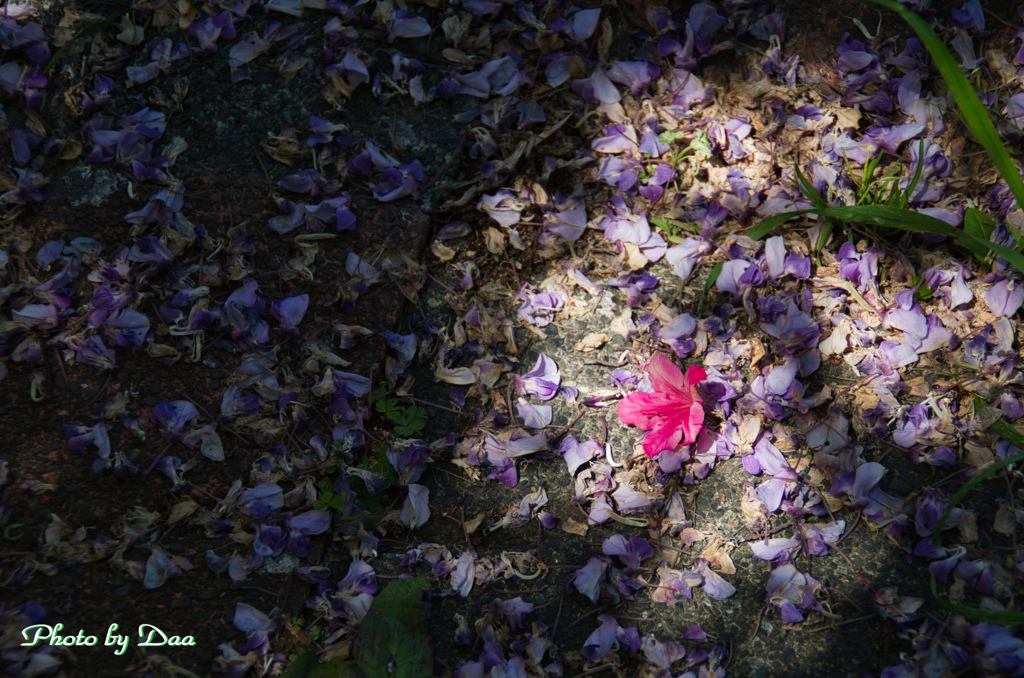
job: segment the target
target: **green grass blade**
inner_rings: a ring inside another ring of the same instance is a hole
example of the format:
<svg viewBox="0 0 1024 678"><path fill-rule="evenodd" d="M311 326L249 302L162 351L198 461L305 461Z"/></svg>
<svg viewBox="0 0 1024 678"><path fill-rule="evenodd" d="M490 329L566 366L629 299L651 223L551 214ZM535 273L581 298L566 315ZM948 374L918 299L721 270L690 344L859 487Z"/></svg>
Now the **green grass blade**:
<svg viewBox="0 0 1024 678"><path fill-rule="evenodd" d="M887 205L892 205L900 198L899 181L902 175L902 162L893 168L884 180L889 190L889 194L882 202Z"/></svg>
<svg viewBox="0 0 1024 678"><path fill-rule="evenodd" d="M857 203L861 204L868 195L871 187L874 182L874 173L883 155L879 154L869 158L863 169L861 182L857 194Z"/></svg>
<svg viewBox="0 0 1024 678"><path fill-rule="evenodd" d="M940 596L937 590L937 581L935 575L931 573L931 592L942 607L951 613L960 615L966 618L974 619L1004 626L1016 626L1024 624L1024 613L1011 611L985 610L949 602Z"/></svg>
<svg viewBox="0 0 1024 678"><path fill-rule="evenodd" d="M799 163L795 163L794 168L802 191L807 199L809 199L816 207L821 208L826 207L828 204L812 184L805 176L799 167Z"/></svg>
<svg viewBox="0 0 1024 678"><path fill-rule="evenodd" d="M994 252L1005 259L1019 271L1024 272L1024 255L1012 249L984 240L933 217L915 211L905 210L879 205L871 205L848 207L833 207L815 211L822 216L837 218L846 221L857 222L880 227L891 227L909 231L937 234L968 241L978 244Z"/></svg>
<svg viewBox="0 0 1024 678"><path fill-rule="evenodd" d="M991 234L994 229L995 223L986 213L974 208L969 208L965 211L964 220L964 231L984 241L988 241ZM984 261L988 253L988 248L976 244L965 240L962 244L967 249L980 261Z"/></svg>
<svg viewBox="0 0 1024 678"><path fill-rule="evenodd" d="M917 212L884 205L861 205L859 206L816 208L793 211L775 215L765 220L749 231L747 235L755 240L763 237L779 225L796 216L813 213L820 216L879 227L886 227L921 233L930 233L959 239L962 243L969 242L996 253L1020 271L1024 273L1024 255L1010 248L984 240L964 230L958 229L934 217Z"/></svg>
<svg viewBox="0 0 1024 678"><path fill-rule="evenodd" d="M706 299L708 293L719 277L723 268L723 263L721 262L715 264L710 272L702 290L699 302L697 314L698 319L703 317Z"/></svg>
<svg viewBox="0 0 1024 678"><path fill-rule="evenodd" d="M1024 454L1019 454L1002 460L988 467L976 475L963 485L952 497L940 517L932 540L935 545L941 545L941 533L946 520L953 509L973 488L986 478L1013 463L1024 461ZM1001 437L1018 447L1024 449L1024 437L1009 424L1000 417L988 428ZM980 398L975 395L975 408L979 409L987 407L986 403Z"/></svg>
<svg viewBox="0 0 1024 678"><path fill-rule="evenodd" d="M800 216L815 211L812 209L786 212L774 215L762 221L747 232L748 237L757 240L761 239L781 224L797 216Z"/></svg>
<svg viewBox="0 0 1024 678"><path fill-rule="evenodd" d="M1021 178L1019 169L1012 159L996 130L984 106L961 70L956 60L939 38L923 19L908 8L892 0L873 0L871 1L899 14L912 28L931 55L940 74L953 94L965 121L988 154L1007 183L1019 206L1024 207L1024 182ZM1019 244L1024 239L1019 232L1014 229Z"/></svg>
<svg viewBox="0 0 1024 678"><path fill-rule="evenodd" d="M924 159L924 138L922 137L919 144L918 160L918 164L913 177L906 191L900 197L897 207L904 209L908 207L911 196L916 188L923 171Z"/></svg>
<svg viewBox="0 0 1024 678"><path fill-rule="evenodd" d="M1024 613L1010 611L984 610L952 603L938 596L936 576L931 574L931 590L933 595L944 609L968 618L980 620L1007 626L1020 625L1024 624ZM952 497L941 515L932 538L933 543L937 546L941 545L942 533L947 518L956 505L980 482L1010 464L1024 461L1024 454L1019 454L999 461L976 475L961 487ZM987 428L993 432L1020 448L1024 449L1024 436L1008 423L1000 417ZM988 408L987 404L980 398L976 396L974 401L976 410Z"/></svg>

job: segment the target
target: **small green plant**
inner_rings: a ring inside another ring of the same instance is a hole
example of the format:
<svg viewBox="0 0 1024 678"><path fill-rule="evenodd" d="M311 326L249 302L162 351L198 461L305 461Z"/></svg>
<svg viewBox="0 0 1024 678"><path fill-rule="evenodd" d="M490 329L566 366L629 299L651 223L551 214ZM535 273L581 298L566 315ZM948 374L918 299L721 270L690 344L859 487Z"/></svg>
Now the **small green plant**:
<svg viewBox="0 0 1024 678"><path fill-rule="evenodd" d="M864 167L861 179L857 188L855 205L885 205L902 209L906 209L920 179L924 164L924 138L919 141L918 157L919 161L915 172L906 190L901 191L899 187L903 167L901 162L894 164L887 175L876 179L874 174L882 158L882 153L870 158Z"/></svg>
<svg viewBox="0 0 1024 678"><path fill-rule="evenodd" d="M315 623L309 627L307 632L309 636L314 642L319 640L323 636L325 630ZM305 620L301 617L293 616L290 621L291 626L297 629L302 629L305 624Z"/></svg>
<svg viewBox="0 0 1024 678"><path fill-rule="evenodd" d="M324 512L333 509L343 512L351 497L355 495L355 506L362 514L343 516L340 520L364 520L375 521L384 514L386 507L379 494L397 485L397 474L387 458L388 445L381 444L357 465L349 466L342 464L331 465L325 469L326 475L316 483L317 496L312 505L315 510ZM342 470L348 477L352 493L346 490L336 494L333 475Z"/></svg>
<svg viewBox="0 0 1024 678"><path fill-rule="evenodd" d="M427 410L406 399L393 397L389 397L386 385L382 382L381 386L373 392L374 405L376 412L382 414L394 424L394 433L401 437L410 438L419 436L425 427L427 420Z"/></svg>
<svg viewBox="0 0 1024 678"><path fill-rule="evenodd" d="M923 277L914 275L912 278L912 283L914 287L914 300L918 302L925 300L931 299L933 295L931 288L926 284Z"/></svg>
<svg viewBox="0 0 1024 678"><path fill-rule="evenodd" d="M323 478L317 483L318 497L313 503L314 510L324 512L333 509L341 511L346 506L348 496L335 494L331 489L331 481L327 478Z"/></svg>
<svg viewBox="0 0 1024 678"><path fill-rule="evenodd" d="M697 224L689 224L674 220L670 220L659 217L651 217L647 220L655 226L662 230L667 241L677 244L684 242L685 238L679 234L685 230L699 235L700 229Z"/></svg>
<svg viewBox="0 0 1024 678"><path fill-rule="evenodd" d="M699 160L710 158L712 155L712 151L709 138L703 130L697 130L693 138L687 146L676 152L673 156L672 161L673 165L678 165L687 154L691 153ZM659 134L659 141L664 144L669 145L685 136L685 133L680 131L666 131Z"/></svg>

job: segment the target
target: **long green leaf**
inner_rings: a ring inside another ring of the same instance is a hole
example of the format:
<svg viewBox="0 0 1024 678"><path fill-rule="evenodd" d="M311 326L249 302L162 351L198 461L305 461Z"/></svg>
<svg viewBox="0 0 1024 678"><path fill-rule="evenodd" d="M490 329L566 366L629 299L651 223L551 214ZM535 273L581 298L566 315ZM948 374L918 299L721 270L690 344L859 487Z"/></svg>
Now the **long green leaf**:
<svg viewBox="0 0 1024 678"><path fill-rule="evenodd" d="M931 576L931 592L942 607L951 613L960 615L964 617L996 624L1003 626L1016 626L1024 624L1024 613L1001 610L984 610L950 602L939 595L937 588L937 581L934 572Z"/></svg>
<svg viewBox="0 0 1024 678"><path fill-rule="evenodd" d="M931 576L931 591L942 607L953 613L970 618L1008 626L1024 624L1024 613L1011 611L983 610L949 602L938 595L936 578L933 572ZM952 497L941 515L932 538L933 545L941 546L942 533L947 518L956 505L981 481L1005 467L1011 464L1024 461L1024 454L1019 454L999 461L976 475L961 487ZM1020 448L1024 449L1024 436L1008 423L1000 417L987 428ZM988 407L984 401L975 396L975 408L980 409Z"/></svg>
<svg viewBox="0 0 1024 678"><path fill-rule="evenodd" d="M759 240L779 226L794 217L814 212L814 209L785 212L774 215L762 221L747 232L747 236L755 240Z"/></svg>
<svg viewBox="0 0 1024 678"><path fill-rule="evenodd" d="M994 163L1016 199L1019 206L1024 207L1024 182L1021 178L1019 169L1012 159L996 130L985 107L964 75L954 57L924 20L905 6L892 0L871 0L876 3L899 14L913 29L931 55L940 74L952 92L965 121ZM1019 244L1023 244L1021 234L1014 229Z"/></svg>
<svg viewBox="0 0 1024 678"><path fill-rule="evenodd" d="M919 143L917 168L907 189L900 197L896 206L902 209L907 209L909 204L910 199L921 177L924 164L924 137L922 137Z"/></svg>
<svg viewBox="0 0 1024 678"><path fill-rule="evenodd" d="M697 318L703 318L706 298L711 288L715 283L720 275L723 268L723 262L718 262L712 268L702 290L699 302L697 314Z"/></svg>
<svg viewBox="0 0 1024 678"><path fill-rule="evenodd" d="M358 665L368 678L430 678L433 671L433 650L425 611L421 602L422 594L430 588L430 583L424 576L412 579L391 581L374 599L362 622L354 648L354 655Z"/></svg>
<svg viewBox="0 0 1024 678"><path fill-rule="evenodd" d="M830 218L882 227L888 227L915 232L942 235L966 241L995 252L1020 271L1024 272L1024 255L1007 247L982 239L963 230L955 228L943 221L919 212L882 205L861 205L861 206L817 208L793 211L775 215L763 221L748 232L748 236L756 240L762 238L779 225L793 217L811 213Z"/></svg>
<svg viewBox="0 0 1024 678"><path fill-rule="evenodd" d="M869 158L862 171L862 178L857 193L857 204L862 204L868 195L871 187L874 182L874 173L883 155L880 153Z"/></svg>
<svg viewBox="0 0 1024 678"><path fill-rule="evenodd" d="M807 199L811 201L816 207L821 208L826 207L828 204L809 180L805 176L800 169L799 162L794 164L794 169L802 191Z"/></svg>
<svg viewBox="0 0 1024 678"><path fill-rule="evenodd" d="M980 239L988 241L991 234L994 229L995 223L986 213L974 208L969 208L965 211L964 220L964 230L968 233L975 236ZM987 248L979 246L969 241L963 241L963 246L972 252L980 261L984 261L988 252Z"/></svg>

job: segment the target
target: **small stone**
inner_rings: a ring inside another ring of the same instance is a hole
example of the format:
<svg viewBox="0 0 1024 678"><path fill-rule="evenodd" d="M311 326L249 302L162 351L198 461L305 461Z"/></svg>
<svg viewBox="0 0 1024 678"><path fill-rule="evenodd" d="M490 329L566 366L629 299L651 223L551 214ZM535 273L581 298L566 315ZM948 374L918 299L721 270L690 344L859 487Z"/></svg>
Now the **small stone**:
<svg viewBox="0 0 1024 678"><path fill-rule="evenodd" d="M299 559L290 554L284 554L276 558L268 559L263 566L262 570L269 574L287 574L292 572L299 563Z"/></svg>

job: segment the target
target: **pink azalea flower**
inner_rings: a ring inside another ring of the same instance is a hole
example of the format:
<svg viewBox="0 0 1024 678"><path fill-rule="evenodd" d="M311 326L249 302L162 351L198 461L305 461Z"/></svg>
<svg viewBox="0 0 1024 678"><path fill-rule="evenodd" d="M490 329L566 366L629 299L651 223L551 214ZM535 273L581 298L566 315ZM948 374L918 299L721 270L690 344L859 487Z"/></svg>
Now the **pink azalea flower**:
<svg viewBox="0 0 1024 678"><path fill-rule="evenodd" d="M633 393L620 402L618 410L620 418L624 424L650 431L643 443L644 452L652 459L663 451L675 449L680 443L689 444L694 443L704 421L702 401L696 390L696 385L706 379L706 372L698 366L690 366L685 376L678 367L662 354L656 354L646 368L654 391L650 393L641 392Z"/></svg>

